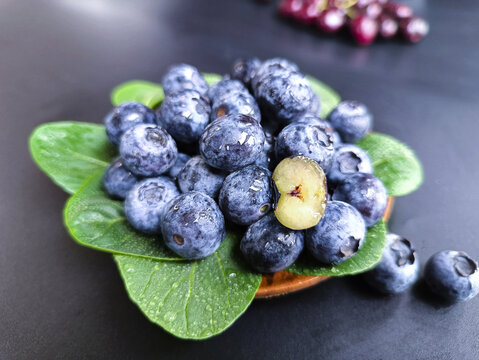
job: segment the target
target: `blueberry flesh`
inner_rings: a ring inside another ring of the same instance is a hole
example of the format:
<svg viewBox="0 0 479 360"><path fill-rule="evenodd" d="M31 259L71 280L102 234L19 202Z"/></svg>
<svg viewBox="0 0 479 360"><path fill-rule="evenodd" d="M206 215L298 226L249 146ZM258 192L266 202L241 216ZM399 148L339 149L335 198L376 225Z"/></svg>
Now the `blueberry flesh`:
<svg viewBox="0 0 479 360"><path fill-rule="evenodd" d="M373 169L371 161L367 153L357 146L350 144L345 144L336 148L331 167L328 173L328 183L335 184L344 180L348 176L354 173L360 172L363 173L372 173Z"/></svg>
<svg viewBox="0 0 479 360"><path fill-rule="evenodd" d="M172 166L168 172L168 176L173 179L176 180L176 179L178 175L185 166L187 162L191 159L191 156L183 153L178 153L178 155L176 161L173 166Z"/></svg>
<svg viewBox="0 0 479 360"><path fill-rule="evenodd" d="M172 180L163 176L159 176L161 177L144 179L133 186L133 187L127 194L124 204L124 209L125 215L130 224L136 229L142 232L150 234L159 234L161 230L161 218L166 205L169 201L180 194L176 186Z"/></svg>
<svg viewBox="0 0 479 360"><path fill-rule="evenodd" d="M218 196L220 189L227 174L217 169L210 167L201 156L194 156L188 161L178 175L177 178L179 188L184 193L192 191L196 191L204 193L210 197L215 198Z"/></svg>
<svg viewBox="0 0 479 360"><path fill-rule="evenodd" d="M329 116L329 120L333 126L340 135L343 141L352 143L358 141L366 135L366 133L372 129L373 117L365 105L356 101L347 100L342 102L334 109L332 111Z"/></svg>
<svg viewBox="0 0 479 360"><path fill-rule="evenodd" d="M330 265L335 265L352 257L361 247L364 241L366 233L366 229L365 222L360 213L352 206L346 203L339 201L331 201L327 203L325 213L317 225L305 231L305 239L306 247L312 256L322 263Z"/></svg>
<svg viewBox="0 0 479 360"><path fill-rule="evenodd" d="M235 79L240 81L249 87L251 83L251 81L255 75L261 64L260 60L256 58L251 58L247 59L240 59L236 60L230 73L231 79Z"/></svg>
<svg viewBox="0 0 479 360"><path fill-rule="evenodd" d="M228 175L222 185L219 195L219 206L227 218L234 223L241 225L250 225L266 215L273 205L271 177L270 171L256 165L249 165L241 169Z"/></svg>
<svg viewBox="0 0 479 360"><path fill-rule="evenodd" d="M222 80L210 86L207 93L209 98L212 103L218 98L222 96L226 96L234 92L248 92L248 91L244 84L237 80L227 79L222 79Z"/></svg>
<svg viewBox="0 0 479 360"><path fill-rule="evenodd" d="M212 108L210 120L213 121L219 117L226 115L246 115L255 119L258 123L261 122L261 113L254 97L245 89L244 91L237 90L228 92L228 93L220 95L212 99Z"/></svg>
<svg viewBox="0 0 479 360"><path fill-rule="evenodd" d="M371 174L365 173L358 173L347 176L345 180L336 187L332 196L333 200L343 201L352 205L361 213L365 220L368 227L372 226L378 222L382 217L386 208L387 202L387 191L383 184L378 178Z"/></svg>
<svg viewBox="0 0 479 360"><path fill-rule="evenodd" d="M119 145L122 136L126 130L139 124L156 124L156 116L153 110L143 104L136 102L127 102L116 107L106 116L104 120L107 136L112 143Z"/></svg>
<svg viewBox="0 0 479 360"><path fill-rule="evenodd" d="M171 136L162 128L155 125L138 125L125 132L120 143L120 154L126 167L135 174L139 176L157 176L166 172L175 164L177 156L177 147L175 142Z"/></svg>
<svg viewBox="0 0 479 360"><path fill-rule="evenodd" d="M298 257L302 250L304 245L304 236L302 231L295 231L287 228L280 224L275 217L273 212L269 213L258 221L249 226L240 243L240 249L245 258L253 268L262 273L271 273L282 270L293 264Z"/></svg>
<svg viewBox="0 0 479 360"><path fill-rule="evenodd" d="M333 144L329 135L318 126L300 123L293 123L288 125L278 134L275 145L275 151L278 161L287 157L303 155L316 161L321 167L326 174L331 166L334 153Z"/></svg>
<svg viewBox="0 0 479 360"><path fill-rule="evenodd" d="M198 69L190 65L184 64L178 64L169 68L167 72L164 76L162 80L162 84L165 95L179 91L184 90L195 90L204 95L208 89L208 85L203 77L198 70Z"/></svg>
<svg viewBox="0 0 479 360"><path fill-rule="evenodd" d="M223 215L215 202L211 197L199 192L189 192L176 197L167 204L163 217L161 226L163 239L167 247L183 258L191 260L204 258L216 251L226 236L225 223Z"/></svg>
<svg viewBox="0 0 479 360"><path fill-rule="evenodd" d="M263 76L255 89L255 96L262 112L266 117L276 119L280 122L288 123L292 122L296 118L306 113L311 108L313 100L314 94L307 79L301 73L294 72L280 74L274 73Z"/></svg>
<svg viewBox="0 0 479 360"><path fill-rule="evenodd" d="M208 99L195 90L184 90L168 94L163 101L158 111L158 121L176 141L187 143L196 142L209 122L210 114L211 110Z"/></svg>
<svg viewBox="0 0 479 360"><path fill-rule="evenodd" d="M242 115L228 115L219 118L209 124L200 138L199 143L200 153L209 165L216 168L231 172L239 169L247 165L254 163L263 150L265 138L264 132L256 120L248 116Z"/></svg>
<svg viewBox="0 0 479 360"><path fill-rule="evenodd" d="M124 199L129 190L137 183L138 179L136 176L123 165L123 162L120 157L115 158L108 167L103 177L103 185L105 189L109 196L113 198L120 199Z"/></svg>
<svg viewBox="0 0 479 360"><path fill-rule="evenodd" d="M430 258L425 266L424 279L432 291L446 300L451 302L466 301L476 296L479 291L479 276L478 265L467 253L460 251L445 250L437 253Z"/></svg>
<svg viewBox="0 0 479 360"><path fill-rule="evenodd" d="M386 243L381 260L374 268L363 275L366 282L371 286L380 292L387 294L395 294L403 292L412 286L417 280L419 272L419 262L415 250L410 242L405 238L395 234L390 233L386 235Z"/></svg>

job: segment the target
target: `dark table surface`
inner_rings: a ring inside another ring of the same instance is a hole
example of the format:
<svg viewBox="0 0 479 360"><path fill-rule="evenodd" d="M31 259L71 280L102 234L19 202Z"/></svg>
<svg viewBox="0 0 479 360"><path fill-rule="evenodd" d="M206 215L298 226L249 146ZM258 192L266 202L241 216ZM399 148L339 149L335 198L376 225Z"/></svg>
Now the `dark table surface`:
<svg viewBox="0 0 479 360"><path fill-rule="evenodd" d="M194 64L204 71L226 73L234 59L241 56L285 56L298 63L303 71L318 77L335 88L345 97L364 101L376 116L376 129L408 142L423 161L426 176L424 186L414 194L397 200L390 230L405 235L415 243L423 263L434 252L449 248L464 250L479 259L478 222L479 134L479 4L476 0L413 2L415 9L430 20L432 32L424 42L414 47L391 41L360 49L347 41L321 37L314 32L295 27L276 18L272 6L263 6L249 0L237 1L166 1L60 0L20 2L11 0L0 3L0 323L0 359L194 359L198 358L261 359L479 359L479 298L454 306L441 306L419 287L407 293L390 298L374 295L354 278L334 279L309 290L269 301L256 301L226 333L206 341L195 342L178 340L148 321L128 298L111 256L75 245L62 225L61 211L67 196L34 165L27 151L27 139L34 127L47 121L65 120L100 122L110 107L108 93L115 84L135 77L158 81L168 65L179 61Z"/></svg>

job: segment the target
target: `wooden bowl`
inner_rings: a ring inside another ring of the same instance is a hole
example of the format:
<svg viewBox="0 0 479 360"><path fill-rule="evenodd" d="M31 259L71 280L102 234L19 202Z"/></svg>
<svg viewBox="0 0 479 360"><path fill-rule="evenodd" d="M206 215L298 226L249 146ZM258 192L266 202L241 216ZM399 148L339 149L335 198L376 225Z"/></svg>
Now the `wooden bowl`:
<svg viewBox="0 0 479 360"><path fill-rule="evenodd" d="M276 297L277 296L283 295L311 287L329 278L326 276L317 276L297 275L284 270L271 274L263 274L261 284L255 296L256 299ZM388 220L392 212L394 201L394 197L389 197L387 205L383 217L384 222Z"/></svg>

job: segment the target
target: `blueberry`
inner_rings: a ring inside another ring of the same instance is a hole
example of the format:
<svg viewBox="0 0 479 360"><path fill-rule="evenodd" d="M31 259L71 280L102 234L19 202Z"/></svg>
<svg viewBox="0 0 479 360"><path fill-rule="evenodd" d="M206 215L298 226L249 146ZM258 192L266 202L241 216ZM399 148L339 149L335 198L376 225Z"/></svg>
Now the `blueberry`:
<svg viewBox="0 0 479 360"><path fill-rule="evenodd" d="M268 130L264 129L265 139L263 146L263 150L255 162L256 165L269 169L274 168L276 164L274 151L275 137Z"/></svg>
<svg viewBox="0 0 479 360"><path fill-rule="evenodd" d="M219 118L209 124L200 138L199 143L200 153L209 165L222 170L231 172L253 163L260 155L263 149L265 138L264 132L256 120L248 116L242 115L228 115Z"/></svg>
<svg viewBox="0 0 479 360"><path fill-rule="evenodd" d="M166 205L169 201L180 194L176 186L172 180L163 176L159 176L161 177L144 179L133 186L131 190L127 193L124 204L124 209L125 215L130 224L136 229L142 232L152 234L160 234L161 218Z"/></svg>
<svg viewBox="0 0 479 360"><path fill-rule="evenodd" d="M275 150L276 156L279 161L283 158L300 155L308 157L318 162L318 163L326 174L331 166L334 153L333 144L329 135L318 126L299 123L293 123L288 125L278 134L275 145Z"/></svg>
<svg viewBox="0 0 479 360"><path fill-rule="evenodd" d="M476 296L479 291L479 274L477 262L471 259L469 255L461 251L457 251L446 250L437 253L430 258L425 266L424 279L432 291L446 300L452 302L468 300Z"/></svg>
<svg viewBox="0 0 479 360"><path fill-rule="evenodd" d="M335 265L352 257L361 247L364 241L366 233L366 229L365 222L360 213L352 206L346 203L339 201L331 201L327 203L325 213L317 225L305 231L305 238L306 248L316 259L325 264L331 265Z"/></svg>
<svg viewBox="0 0 479 360"><path fill-rule="evenodd" d="M361 213L365 220L368 227L373 225L379 221L382 217L386 208L387 202L387 191L383 184L378 178L371 174L365 173L356 173L346 177L344 181L339 184L334 191L332 198L335 200L345 201L353 206Z"/></svg>
<svg viewBox="0 0 479 360"><path fill-rule="evenodd" d="M169 68L167 72L164 76L162 80L162 84L165 94L167 95L171 93L183 90L195 90L204 95L208 89L208 85L203 77L198 70L198 69L190 65L184 64L178 64Z"/></svg>
<svg viewBox="0 0 479 360"><path fill-rule="evenodd" d="M218 96L212 99L211 121L213 121L219 117L226 115L246 115L255 119L258 123L261 122L261 114L255 99L249 92L236 90Z"/></svg>
<svg viewBox="0 0 479 360"><path fill-rule="evenodd" d="M319 96L314 93L313 91L312 95L312 99L310 107L307 111L306 113L313 116L319 116L321 108L321 104Z"/></svg>
<svg viewBox="0 0 479 360"><path fill-rule="evenodd" d="M155 125L138 125L126 131L122 138L120 145L120 154L123 160L125 166L135 174L141 176L155 176L160 175L166 172L173 166L176 161L177 155L177 149L176 144L172 137L162 128Z"/></svg>
<svg viewBox="0 0 479 360"><path fill-rule="evenodd" d="M323 119L317 116L314 116L308 113L294 120L294 123L298 123L314 125L318 126L327 134L328 134L333 144L334 149L335 148L341 145L342 141L339 134L335 130L332 126L329 121Z"/></svg>
<svg viewBox="0 0 479 360"><path fill-rule="evenodd" d="M204 258L217 250L226 235L224 218L218 206L211 197L199 192L188 192L175 198L168 203L165 209L161 228L164 241L167 247L180 256L187 259L191 260Z"/></svg>
<svg viewBox="0 0 479 360"><path fill-rule="evenodd" d="M262 81L264 77L273 74L277 76L281 74L288 74L292 72L298 72L299 70L298 66L292 62L286 59L277 57L279 58L273 58L266 60L256 69L253 77L250 82L253 90L257 88L258 84Z"/></svg>
<svg viewBox="0 0 479 360"><path fill-rule="evenodd" d="M103 177L103 185L106 191L111 197L119 199L124 199L128 191L137 183L138 179L136 176L123 165L123 162L120 157L115 158L108 167Z"/></svg>
<svg viewBox="0 0 479 360"><path fill-rule="evenodd" d="M173 179L176 180L176 179L178 175L185 166L187 162L191 159L191 156L183 153L178 153L178 155L176 161L173 166L172 166L168 172L168 176Z"/></svg>
<svg viewBox="0 0 479 360"><path fill-rule="evenodd" d="M298 117L304 114L311 108L313 100L314 94L307 79L301 73L294 72L278 75L274 73L272 74L263 76L255 89L255 96L262 112L267 117L271 119L276 119L276 121L289 123L293 121Z"/></svg>
<svg viewBox="0 0 479 360"><path fill-rule="evenodd" d="M208 99L195 90L184 90L168 94L163 101L158 111L158 121L176 141L187 143L196 142L209 122L210 114L211 110Z"/></svg>
<svg viewBox="0 0 479 360"><path fill-rule="evenodd" d="M411 287L413 283L417 280L419 272L419 264L415 250L412 245L407 239L395 234L390 233L386 235L386 245L383 251L382 259L373 269L364 274L364 278L367 283L377 290L386 294L393 294L400 293Z"/></svg>
<svg viewBox="0 0 479 360"><path fill-rule="evenodd" d="M373 169L371 161L367 153L357 146L350 144L346 144L340 146L335 149L335 153L333 159L331 168L328 173L328 183L335 184L342 181L351 174L359 172L364 173L372 173Z"/></svg>
<svg viewBox="0 0 479 360"><path fill-rule="evenodd" d="M219 195L219 206L227 218L234 223L241 225L249 225L255 222L267 214L272 207L273 203L271 180L271 174L269 170L255 165L249 165L241 169L228 175L222 185Z"/></svg>
<svg viewBox="0 0 479 360"><path fill-rule="evenodd" d="M119 145L121 137L125 131L134 126L140 124L152 124L156 123L156 116L153 110L143 104L136 102L127 102L116 107L105 117L104 121L108 138L113 144Z"/></svg>
<svg viewBox="0 0 479 360"><path fill-rule="evenodd" d="M358 141L366 135L366 133L372 129L373 117L365 105L356 101L343 101L329 114L329 120L344 141L353 143Z"/></svg>
<svg viewBox="0 0 479 360"><path fill-rule="evenodd" d="M253 268L262 273L271 273L282 270L293 264L298 257L302 250L304 245L304 236L302 231L296 231L288 229L279 223L272 212L249 226L240 243L240 248L243 255Z"/></svg>
<svg viewBox="0 0 479 360"><path fill-rule="evenodd" d="M247 59L238 59L233 65L230 75L232 79L238 80L245 84L246 86L250 86L251 81L255 75L257 71L261 65L261 61L256 58L249 58Z"/></svg>
<svg viewBox="0 0 479 360"><path fill-rule="evenodd" d="M208 90L208 97L212 103L216 98L221 96L225 96L232 92L248 92L244 84L237 80L226 79L222 79L222 80L210 86Z"/></svg>
<svg viewBox="0 0 479 360"><path fill-rule="evenodd" d="M226 176L226 174L220 170L210 167L201 156L193 156L184 166L177 176L178 185L181 191L184 193L191 191L196 191L204 193L213 198L217 197L223 182Z"/></svg>

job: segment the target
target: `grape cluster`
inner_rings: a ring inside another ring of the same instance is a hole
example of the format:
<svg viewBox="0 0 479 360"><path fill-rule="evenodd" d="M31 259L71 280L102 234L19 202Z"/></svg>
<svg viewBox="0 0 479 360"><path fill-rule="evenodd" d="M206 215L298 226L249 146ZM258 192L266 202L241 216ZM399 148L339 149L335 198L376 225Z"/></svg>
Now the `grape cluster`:
<svg viewBox="0 0 479 360"><path fill-rule="evenodd" d="M324 33L335 33L342 29L348 28L356 42L361 45L369 45L377 38L390 39L396 36L400 36L410 43L416 43L422 40L427 34L430 26L426 20L414 14L412 9L408 5L386 0L282 0L279 5L278 10L281 15L307 25L314 25Z"/></svg>

